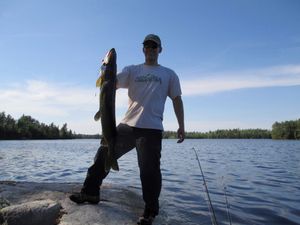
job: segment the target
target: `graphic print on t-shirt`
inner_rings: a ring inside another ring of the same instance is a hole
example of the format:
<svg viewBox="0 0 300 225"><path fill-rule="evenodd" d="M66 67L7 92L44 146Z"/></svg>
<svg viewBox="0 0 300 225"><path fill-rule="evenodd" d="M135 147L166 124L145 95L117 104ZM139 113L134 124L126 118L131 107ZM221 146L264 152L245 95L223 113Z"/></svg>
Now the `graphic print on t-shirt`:
<svg viewBox="0 0 300 225"><path fill-rule="evenodd" d="M162 83L161 78L153 74L148 73L148 74L136 77L135 80L135 82L159 82L160 84Z"/></svg>

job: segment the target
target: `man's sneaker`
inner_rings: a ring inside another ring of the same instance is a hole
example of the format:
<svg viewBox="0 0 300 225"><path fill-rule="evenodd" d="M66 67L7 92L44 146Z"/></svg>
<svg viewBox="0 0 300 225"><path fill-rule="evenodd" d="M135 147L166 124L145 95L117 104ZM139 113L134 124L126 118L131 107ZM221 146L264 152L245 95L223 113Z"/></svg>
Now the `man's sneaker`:
<svg viewBox="0 0 300 225"><path fill-rule="evenodd" d="M140 217L137 223L139 225L152 225L152 223L154 220L154 216L146 216L148 217L143 216L141 217Z"/></svg>
<svg viewBox="0 0 300 225"><path fill-rule="evenodd" d="M99 195L90 195L80 192L76 192L78 193L74 193L69 196L70 200L78 204L80 204L86 202L93 204L98 204L100 200L100 199Z"/></svg>

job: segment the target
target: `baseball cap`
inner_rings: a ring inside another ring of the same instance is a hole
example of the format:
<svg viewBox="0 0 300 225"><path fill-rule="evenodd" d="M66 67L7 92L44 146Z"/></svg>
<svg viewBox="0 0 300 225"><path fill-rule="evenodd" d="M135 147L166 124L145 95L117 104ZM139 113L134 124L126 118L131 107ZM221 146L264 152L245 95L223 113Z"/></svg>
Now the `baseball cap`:
<svg viewBox="0 0 300 225"><path fill-rule="evenodd" d="M160 36L158 36L154 34L148 34L145 38L143 42L143 44L147 41L152 41L156 43L157 45L161 47L161 41L159 37Z"/></svg>

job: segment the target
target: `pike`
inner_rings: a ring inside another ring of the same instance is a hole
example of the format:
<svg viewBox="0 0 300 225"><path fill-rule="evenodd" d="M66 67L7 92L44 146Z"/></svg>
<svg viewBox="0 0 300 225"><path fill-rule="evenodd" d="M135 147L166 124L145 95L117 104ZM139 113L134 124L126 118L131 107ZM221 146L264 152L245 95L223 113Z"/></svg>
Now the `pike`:
<svg viewBox="0 0 300 225"><path fill-rule="evenodd" d="M116 60L117 56L114 48L112 48L106 55L102 62L100 76L96 82L96 87L100 87L99 104L99 110L94 117L95 121L101 120L102 133L103 139L101 140L105 143L101 143L108 147L108 149L105 160L105 171L108 172L111 168L115 170L119 170L117 159L115 157L115 145L117 132L116 128L115 111L115 105L116 83L116 75L117 69Z"/></svg>

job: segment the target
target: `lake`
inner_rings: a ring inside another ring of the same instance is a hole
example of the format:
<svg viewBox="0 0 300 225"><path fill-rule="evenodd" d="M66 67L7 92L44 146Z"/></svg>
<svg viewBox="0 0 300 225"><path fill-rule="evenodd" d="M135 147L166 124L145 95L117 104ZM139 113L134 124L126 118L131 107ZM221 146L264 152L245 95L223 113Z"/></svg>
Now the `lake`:
<svg viewBox="0 0 300 225"><path fill-rule="evenodd" d="M229 224L229 216L233 224L259 224L264 225L268 224L277 225L300 224L300 141L250 140L217 139L211 140L201 139L199 140L187 140L181 144L177 144L175 140L163 140L162 163L163 186L160 199L161 212L159 217L163 224L177 225L184 224L194 225L205 224L212 224L202 175L193 148L198 154L218 224ZM91 164L99 144L99 140L41 140L37 141L0 141L0 180L28 181L39 182L83 182L87 169ZM141 193L139 174L135 149L119 160L120 172L112 171L104 182L133 187L137 193Z"/></svg>

